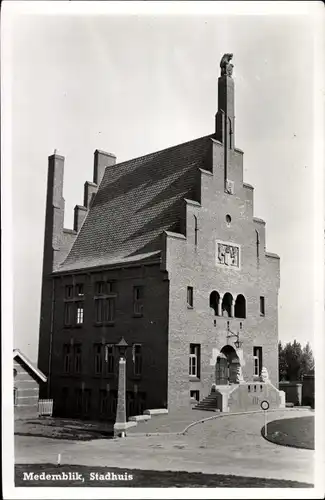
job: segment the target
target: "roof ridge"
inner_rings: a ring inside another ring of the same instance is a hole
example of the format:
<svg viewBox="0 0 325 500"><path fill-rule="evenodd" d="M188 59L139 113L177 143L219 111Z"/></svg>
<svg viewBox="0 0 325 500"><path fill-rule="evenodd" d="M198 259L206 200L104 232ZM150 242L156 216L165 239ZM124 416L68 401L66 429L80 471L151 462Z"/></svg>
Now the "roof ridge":
<svg viewBox="0 0 325 500"><path fill-rule="evenodd" d="M123 165L133 161L140 160L147 157L158 154L159 153L166 152L175 148L178 148L191 143L192 142L199 141L205 139L212 138L215 134L213 133L211 134L205 135L185 142L173 145L163 149L151 152L141 156L134 157L119 163L114 164L113 167L115 167Z"/></svg>

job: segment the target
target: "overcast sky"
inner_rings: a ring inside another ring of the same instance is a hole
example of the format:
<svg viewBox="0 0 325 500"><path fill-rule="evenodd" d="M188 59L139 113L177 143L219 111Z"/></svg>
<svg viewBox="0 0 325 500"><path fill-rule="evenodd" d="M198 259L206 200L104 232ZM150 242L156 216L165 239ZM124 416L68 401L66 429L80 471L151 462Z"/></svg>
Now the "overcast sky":
<svg viewBox="0 0 325 500"><path fill-rule="evenodd" d="M55 148L65 157L64 195L66 202L65 227L72 227L74 204L83 204L83 185L86 180L92 181L93 153L96 148L114 153L122 161L208 134L214 131L214 118L217 108L217 82L220 58L226 52L233 52L236 110L236 146L244 150L244 180L255 187L255 216L266 219L266 249L281 256L281 286L279 298L279 337L285 342L296 339L303 343L313 340L313 263L314 237L312 221L314 217L313 192L314 81L315 71L313 18L306 16L220 16L203 13L199 16L169 15L162 16L62 15L16 15L10 35L12 50L10 58L12 82L12 169L14 296L14 345L36 361L38 337L47 169L47 158Z"/></svg>

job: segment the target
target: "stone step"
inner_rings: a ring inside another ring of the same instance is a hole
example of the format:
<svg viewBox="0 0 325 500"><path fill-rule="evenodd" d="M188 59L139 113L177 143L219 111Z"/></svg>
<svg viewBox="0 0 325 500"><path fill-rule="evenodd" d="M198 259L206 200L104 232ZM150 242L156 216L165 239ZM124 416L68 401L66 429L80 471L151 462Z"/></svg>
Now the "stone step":
<svg viewBox="0 0 325 500"><path fill-rule="evenodd" d="M217 406L217 402L215 401L208 401L205 400L201 401L197 404L201 405L199 404L203 405L201 404L208 406Z"/></svg>
<svg viewBox="0 0 325 500"><path fill-rule="evenodd" d="M209 411L216 412L220 412L220 410L216 408L201 406L196 406L192 408L194 409L193 410Z"/></svg>

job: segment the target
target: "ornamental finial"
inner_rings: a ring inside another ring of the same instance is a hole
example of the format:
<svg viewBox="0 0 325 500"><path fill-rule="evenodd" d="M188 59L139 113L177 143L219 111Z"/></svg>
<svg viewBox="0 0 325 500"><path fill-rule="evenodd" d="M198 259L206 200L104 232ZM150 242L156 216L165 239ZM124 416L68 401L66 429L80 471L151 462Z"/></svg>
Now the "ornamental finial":
<svg viewBox="0 0 325 500"><path fill-rule="evenodd" d="M220 62L221 74L221 76L227 75L226 76L232 77L233 67L233 66L230 62L233 57L233 54L231 53L227 53L225 54L224 54Z"/></svg>

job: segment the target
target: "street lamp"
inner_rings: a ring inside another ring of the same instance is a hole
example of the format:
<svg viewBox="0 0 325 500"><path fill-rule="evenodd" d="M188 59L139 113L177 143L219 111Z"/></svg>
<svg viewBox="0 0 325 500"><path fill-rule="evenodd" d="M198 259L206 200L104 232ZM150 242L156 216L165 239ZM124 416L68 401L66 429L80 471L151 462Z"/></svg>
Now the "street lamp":
<svg viewBox="0 0 325 500"><path fill-rule="evenodd" d="M118 385L118 396L116 416L116 420L114 426L114 435L120 437L125 437L125 431L129 426L126 420L126 358L125 356L128 345L123 336L120 342L116 345L119 355L119 362Z"/></svg>
<svg viewBox="0 0 325 500"><path fill-rule="evenodd" d="M229 327L229 322L227 322L227 344L229 339L230 338L235 337L236 339L236 341L234 343L235 347L238 349L242 347L243 342L239 340L239 332L236 333L231 331Z"/></svg>

